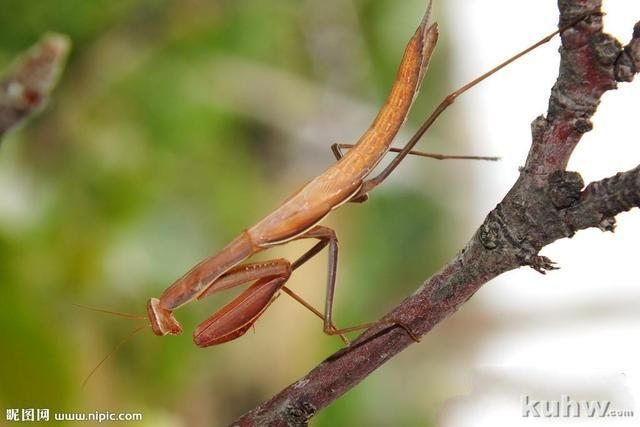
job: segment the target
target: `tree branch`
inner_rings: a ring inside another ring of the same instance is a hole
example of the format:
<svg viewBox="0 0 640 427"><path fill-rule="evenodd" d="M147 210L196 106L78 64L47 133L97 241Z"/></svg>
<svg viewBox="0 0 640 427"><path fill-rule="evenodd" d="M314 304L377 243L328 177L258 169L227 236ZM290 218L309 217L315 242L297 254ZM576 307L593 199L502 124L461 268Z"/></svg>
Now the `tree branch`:
<svg viewBox="0 0 640 427"><path fill-rule="evenodd" d="M10 129L37 111L45 104L47 99L57 82L62 70L70 47L70 43L67 37L59 34L50 34L44 36L38 43L17 59L0 81L0 139Z"/></svg>
<svg viewBox="0 0 640 427"><path fill-rule="evenodd" d="M543 247L556 240L572 236L576 231L591 227L613 231L616 214L640 206L640 167L588 185L582 192L583 182L578 173L565 171L570 156L583 134L593 129L590 118L594 114L604 92L617 88L617 81L631 81L640 68L640 21L635 27L632 41L624 49L617 40L602 32L601 0L559 0L560 28L585 15L589 16L562 34L561 61L558 78L551 92L547 116L536 118L532 124L532 144L526 163L513 187L499 204L489 214L464 249L384 318L407 325L415 334L424 335L468 300L481 286L502 273L527 265L542 273L554 268L552 261L537 254ZM349 346L335 353L299 380L237 420L233 425L305 425L312 416L355 386L367 376L413 342L402 328L375 327L366 331Z"/></svg>

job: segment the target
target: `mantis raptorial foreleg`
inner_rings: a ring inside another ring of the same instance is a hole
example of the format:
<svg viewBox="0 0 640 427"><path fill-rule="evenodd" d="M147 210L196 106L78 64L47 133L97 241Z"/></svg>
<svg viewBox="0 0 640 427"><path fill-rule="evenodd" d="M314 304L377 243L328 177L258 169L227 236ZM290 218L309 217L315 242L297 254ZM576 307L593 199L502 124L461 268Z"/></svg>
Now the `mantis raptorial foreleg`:
<svg viewBox="0 0 640 427"><path fill-rule="evenodd" d="M325 317L320 312L291 290L284 286L292 271L299 267L323 249L328 243L327 239L323 239L292 263L284 259L277 259L260 262L243 264L233 268L216 280L196 298L200 300L214 293L232 288L253 281L257 282L201 324L194 335L194 339L198 345L204 346L222 343L235 338L245 333L258 319L264 311L273 301L278 291L282 290L302 305L324 321ZM340 336L345 345L349 343L348 339L339 333L333 333ZM337 331L336 327L330 323L329 327L331 331ZM312 234L300 236L299 238L316 237ZM250 308L252 302L255 306ZM205 329L208 335L204 335Z"/></svg>
<svg viewBox="0 0 640 427"><path fill-rule="evenodd" d="M197 346L204 347L219 344L232 340L244 334L257 320L278 296L278 292L289 277L290 271L283 275L262 277L238 296L199 325L194 332L193 339Z"/></svg>
<svg viewBox="0 0 640 427"><path fill-rule="evenodd" d="M282 259L276 259L267 261L242 264L232 268L226 273L217 279L196 298L200 300L214 293L232 288L239 285L253 281L269 277L288 277L291 272L291 267L289 261Z"/></svg>

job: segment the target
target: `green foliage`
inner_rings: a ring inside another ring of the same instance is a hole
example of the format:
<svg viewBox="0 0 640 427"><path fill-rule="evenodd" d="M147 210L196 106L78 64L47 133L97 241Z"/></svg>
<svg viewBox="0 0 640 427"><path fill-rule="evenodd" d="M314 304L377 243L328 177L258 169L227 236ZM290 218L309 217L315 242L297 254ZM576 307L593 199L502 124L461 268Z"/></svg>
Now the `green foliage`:
<svg viewBox="0 0 640 427"><path fill-rule="evenodd" d="M0 57L4 63L47 31L67 32L75 44L70 63L48 109L4 140L0 153L0 394L2 407L45 407L53 410L143 412L148 425L224 425L305 372L336 348L336 340L322 335L319 327L282 331L282 321L291 324L283 304L274 304L272 317L258 323L258 331L228 345L203 351L191 344L190 330L215 308L219 300L183 308L178 315L187 332L179 338L158 339L145 330L121 348L81 390L82 381L97 362L139 323L78 309L71 302L143 314L146 299L157 294L194 263L219 248L331 162L328 139L322 157L301 146L295 134L245 110L236 98L220 104L207 90L213 83L213 67L231 58L253 64L257 70L269 67L323 89L324 84L313 64L304 6L298 1L195 1L107 0L0 1ZM338 311L340 323L370 321L397 302L437 268L448 250L446 217L429 197L391 184L376 191L371 201L338 216L337 229L343 243ZM342 94L376 106L390 85L403 47L421 14L421 2L360 2L355 13L361 22L364 56L373 63L375 89L356 82ZM367 382L320 415L315 425L356 425L374 421L361 417L372 400ZM324 286L324 272L299 274L292 283ZM394 424L406 426L423 419L420 407L413 407ZM384 390L390 409L396 405L399 393ZM406 26L390 41L388 37L399 20ZM272 103L302 103L299 99L272 99ZM362 92L380 94L376 99L362 98ZM294 148L302 157L287 154Z"/></svg>

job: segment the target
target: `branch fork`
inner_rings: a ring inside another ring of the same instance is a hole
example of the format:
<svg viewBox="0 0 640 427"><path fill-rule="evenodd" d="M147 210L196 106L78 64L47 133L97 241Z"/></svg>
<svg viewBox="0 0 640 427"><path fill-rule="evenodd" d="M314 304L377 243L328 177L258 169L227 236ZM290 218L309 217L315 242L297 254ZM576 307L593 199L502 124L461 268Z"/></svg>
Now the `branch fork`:
<svg viewBox="0 0 640 427"><path fill-rule="evenodd" d="M547 115L537 117L531 124L532 142L526 162L513 186L500 203L490 212L468 243L451 261L384 317L405 324L419 337L425 334L469 300L481 286L502 273L527 265L542 273L558 268L553 262L539 253L542 248L558 239L571 237L580 230L592 227L613 232L617 214L640 206L640 166L586 186L578 173L565 170L571 155L583 135L594 128L591 120L605 92L617 88L618 82L630 82L640 70L640 21L635 25L631 42L624 46L611 36L603 32L601 0L558 0L561 29L582 16L588 17L562 32L561 62L558 78L551 91ZM234 426L269 425L306 425L311 417L357 384L372 372L415 341L401 328L375 327L364 332L351 345L336 352L299 380L234 422Z"/></svg>

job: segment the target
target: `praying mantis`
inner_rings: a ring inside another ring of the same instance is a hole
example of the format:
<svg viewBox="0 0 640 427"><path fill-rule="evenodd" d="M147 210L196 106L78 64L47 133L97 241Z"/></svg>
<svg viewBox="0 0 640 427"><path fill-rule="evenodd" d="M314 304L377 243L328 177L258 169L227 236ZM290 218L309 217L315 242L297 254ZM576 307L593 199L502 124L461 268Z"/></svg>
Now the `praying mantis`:
<svg viewBox="0 0 640 427"><path fill-rule="evenodd" d="M382 324L402 327L413 339L418 340L410 329L392 319L378 321L341 329L334 326L332 313L337 271L338 243L335 231L319 223L334 210L347 203L362 203L368 199L368 194L391 174L408 154L438 158L496 159L470 156L444 156L414 151L413 148L436 119L458 96L510 63L549 40L563 29L558 30L452 93L441 102L425 122L402 149L391 147L394 138L404 122L416 97L438 39L438 26L431 21L431 0L423 19L407 45L393 84L387 99L371 125L354 145L336 143L331 148L338 161L320 175L306 184L260 221L244 231L218 252L200 262L166 289L159 298L151 298L147 304L147 312L153 332L159 336L182 334L182 328L174 316L174 311L192 300L201 300L212 294L252 282L248 288L199 325L194 331L193 340L197 346L206 347L221 344L240 337L250 329L283 290L323 320L323 329L326 334L340 336L347 344L346 333ZM285 286L293 271L327 247L329 252L326 295L323 315ZM244 263L249 257L273 247L302 239L312 239L318 242L293 262L283 259ZM398 153L377 176L370 176L383 157L390 152ZM345 148L351 149L345 154L341 150Z"/></svg>

